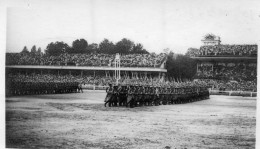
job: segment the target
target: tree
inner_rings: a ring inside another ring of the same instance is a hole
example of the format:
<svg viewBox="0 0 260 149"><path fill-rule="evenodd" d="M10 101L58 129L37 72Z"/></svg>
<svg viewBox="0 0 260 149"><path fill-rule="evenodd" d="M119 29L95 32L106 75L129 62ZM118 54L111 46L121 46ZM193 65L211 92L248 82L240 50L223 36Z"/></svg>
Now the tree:
<svg viewBox="0 0 260 149"><path fill-rule="evenodd" d="M195 57L196 55L197 52L198 54L199 50L200 49L194 48L189 48L186 53L185 55L191 57Z"/></svg>
<svg viewBox="0 0 260 149"><path fill-rule="evenodd" d="M66 52L70 47L65 43L63 42L58 42L58 41L54 43L52 41L49 45L48 43L45 53L46 51L46 54L50 55L57 56L61 54Z"/></svg>
<svg viewBox="0 0 260 149"><path fill-rule="evenodd" d="M134 42L130 41L129 39L123 38L122 40L116 43L115 51L113 52L117 53L121 53L125 54L132 53L133 48L134 46Z"/></svg>
<svg viewBox="0 0 260 149"><path fill-rule="evenodd" d="M88 51L86 51L88 46L88 42L84 39L79 39L81 40L78 39L74 41L73 40L72 47L72 48L70 52L73 53L85 53Z"/></svg>
<svg viewBox="0 0 260 149"><path fill-rule="evenodd" d="M23 54L29 54L29 52L26 46L24 46L23 50L20 52Z"/></svg>
<svg viewBox="0 0 260 149"><path fill-rule="evenodd" d="M137 43L137 44L133 46L133 51L132 49L131 53L136 53L143 54L150 53L144 49L143 50L143 45L139 43Z"/></svg>
<svg viewBox="0 0 260 149"><path fill-rule="evenodd" d="M187 56L179 54L177 55L171 52L168 55L166 63L167 75L168 76L175 78L179 78L192 79L196 73L196 64L195 60L194 60Z"/></svg>
<svg viewBox="0 0 260 149"><path fill-rule="evenodd" d="M163 52L167 54L169 54L170 49L168 48L164 49L163 48Z"/></svg>
<svg viewBox="0 0 260 149"><path fill-rule="evenodd" d="M99 45L99 48L98 53L102 53L111 54L116 53L114 52L115 48L115 44L114 46L113 42L109 41L108 39L104 39Z"/></svg>
<svg viewBox="0 0 260 149"><path fill-rule="evenodd" d="M36 46L34 45L31 49L31 50L30 54L35 55L36 53Z"/></svg>
<svg viewBox="0 0 260 149"><path fill-rule="evenodd" d="M41 48L39 47L37 51L37 54L40 55L42 54Z"/></svg>
<svg viewBox="0 0 260 149"><path fill-rule="evenodd" d="M89 53L93 53L97 52L99 47L98 48L98 44L94 43L90 44L87 48L87 52Z"/></svg>

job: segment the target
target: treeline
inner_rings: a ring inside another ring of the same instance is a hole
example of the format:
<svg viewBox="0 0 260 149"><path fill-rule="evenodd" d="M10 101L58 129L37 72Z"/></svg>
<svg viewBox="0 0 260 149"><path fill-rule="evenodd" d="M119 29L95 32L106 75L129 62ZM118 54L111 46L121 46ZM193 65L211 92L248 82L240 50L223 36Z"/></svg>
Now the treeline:
<svg viewBox="0 0 260 149"><path fill-rule="evenodd" d="M113 54L117 53L124 54L131 54L135 53L142 54L150 53L145 49L144 49L142 44L138 43L135 43L129 39L123 38L123 39L116 43L115 44L107 39L105 39L101 42L99 44L95 43L93 43L89 44L85 39L78 39L72 42L72 46L69 46L68 44L61 41L53 42L49 43L46 48L45 53L45 54L50 55L56 56L65 53L72 54L95 53ZM24 47L22 53L30 53L27 48L28 47Z"/></svg>
<svg viewBox="0 0 260 149"><path fill-rule="evenodd" d="M196 73L196 61L192 59L188 56L187 55L175 54L171 52L168 55L166 63L167 75L168 79L169 77L177 79L182 79L183 82L185 79L192 80L194 76Z"/></svg>
<svg viewBox="0 0 260 149"><path fill-rule="evenodd" d="M21 52L21 53L25 54L38 55L43 54L41 49L39 46L38 50L36 50L36 46L34 45L31 49L30 53L29 51L26 46L25 46Z"/></svg>

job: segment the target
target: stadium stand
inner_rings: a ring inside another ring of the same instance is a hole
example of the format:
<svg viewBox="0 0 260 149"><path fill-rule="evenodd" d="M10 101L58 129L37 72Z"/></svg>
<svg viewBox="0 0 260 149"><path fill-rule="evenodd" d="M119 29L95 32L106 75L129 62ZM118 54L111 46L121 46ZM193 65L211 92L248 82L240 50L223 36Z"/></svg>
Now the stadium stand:
<svg viewBox="0 0 260 149"><path fill-rule="evenodd" d="M58 56L48 56L47 54L15 53L6 53L6 73L7 89L11 90L14 88L20 88L22 84L26 86L25 88L31 88L33 86L37 86L36 84L47 87L54 84L61 86L65 83L68 83L72 85L79 84L86 88L90 87L105 89L109 83L115 83L114 74L115 62L115 55L111 54L92 53L90 54L70 54L66 53ZM157 76L161 73L168 72L165 68L166 54L126 54L120 56L121 62L121 78L120 83L130 84L149 83L147 79L142 80L146 74L150 74L150 76ZM30 90L28 89L28 91L18 92L18 95L23 94L29 94ZM62 92L72 92L72 90L67 90L64 88ZM48 94L48 89L43 92ZM58 93L62 91L54 91L54 93Z"/></svg>
<svg viewBox="0 0 260 149"><path fill-rule="evenodd" d="M107 66L109 67L114 66L114 61L115 55L103 54L62 54L58 56L38 55L25 54L17 53L7 53L6 56L6 65L44 65L65 66ZM165 54L129 54L125 55L121 55L121 67L160 67L163 62L164 62L166 58Z"/></svg>
<svg viewBox="0 0 260 149"><path fill-rule="evenodd" d="M16 82L77 82L85 85L106 86L110 83L115 82L114 76L106 75L109 71L113 73L115 64L114 65L115 55L111 54L94 53L88 54L71 54L65 53L58 56L48 56L47 54L33 53L6 53L6 69L13 72L7 75L7 81ZM193 78L202 82L206 81L208 86L213 89L219 89L245 91L256 91L256 78L257 74L256 70L257 66L257 45L221 45L219 36L216 40L208 39L202 40L205 44L198 49L194 48L189 49L186 54L197 61L197 73ZM141 84L158 83L159 74L167 72L165 65L167 58L167 54L125 54L120 56L121 68L122 73L120 83L135 84ZM57 71L55 73L39 74L40 71L49 71L51 70ZM81 71L81 76L78 72L75 74L69 74L71 70L76 71ZM156 73L151 77L147 77L147 73ZM17 73L21 70L27 71L25 73ZM59 74L59 71L65 71L65 74ZM32 73L32 70L37 70L38 73ZM170 82L182 82L174 80ZM153 80L153 78L157 78L157 80ZM141 72L144 75L141 77Z"/></svg>
<svg viewBox="0 0 260 149"><path fill-rule="evenodd" d="M207 80L211 81L207 81L212 88L213 89L219 89L243 91L256 91L257 63L257 45L224 45L219 42L212 45L208 45L206 44L202 45L199 49L193 48L189 49L186 54L197 61L197 72L194 79ZM212 40L215 41L214 39L202 39L203 42ZM218 36L219 40L220 42L220 38Z"/></svg>
<svg viewBox="0 0 260 149"><path fill-rule="evenodd" d="M191 49L186 53L191 57L202 57L206 56L211 57L231 57L229 56L236 57L254 56L257 56L257 45L213 45L215 46L209 45L204 45L199 48L201 49Z"/></svg>

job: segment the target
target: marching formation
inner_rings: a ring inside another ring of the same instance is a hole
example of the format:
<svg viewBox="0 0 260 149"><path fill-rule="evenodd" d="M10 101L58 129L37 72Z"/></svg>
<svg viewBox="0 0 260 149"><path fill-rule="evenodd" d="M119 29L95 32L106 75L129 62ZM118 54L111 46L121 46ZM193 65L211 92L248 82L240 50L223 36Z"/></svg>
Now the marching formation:
<svg viewBox="0 0 260 149"><path fill-rule="evenodd" d="M199 84L193 85L195 84L188 84L180 86L157 86L129 85L115 85L109 84L109 87L106 89L107 95L105 98L105 108L108 104L109 108L111 106L124 106L134 108L132 107L145 106L155 106L173 104L178 104L192 102L207 99L209 99L209 92L206 86Z"/></svg>
<svg viewBox="0 0 260 149"><path fill-rule="evenodd" d="M45 94L55 94L60 93L58 94L65 93L70 93L83 92L82 89L82 88L78 82L11 82L11 81L7 83L7 88L6 86L7 91L6 94L7 96L22 95L26 95Z"/></svg>

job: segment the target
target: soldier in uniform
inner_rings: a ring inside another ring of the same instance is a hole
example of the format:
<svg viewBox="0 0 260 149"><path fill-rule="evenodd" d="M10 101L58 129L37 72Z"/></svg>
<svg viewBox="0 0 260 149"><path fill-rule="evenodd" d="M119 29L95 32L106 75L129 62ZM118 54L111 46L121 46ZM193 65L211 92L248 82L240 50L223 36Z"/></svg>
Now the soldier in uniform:
<svg viewBox="0 0 260 149"><path fill-rule="evenodd" d="M150 104L151 106L155 105L156 99L156 91L154 90L156 90L155 86L151 86L150 89Z"/></svg>
<svg viewBox="0 0 260 149"><path fill-rule="evenodd" d="M135 100L134 96L135 90L134 86L131 85L128 87L127 100L126 108L129 104L132 109L134 106L135 101L133 100Z"/></svg>
<svg viewBox="0 0 260 149"><path fill-rule="evenodd" d="M144 87L143 96L143 101L145 106L148 106L149 104L149 97L150 99L149 94L149 87L147 86Z"/></svg>
<svg viewBox="0 0 260 149"><path fill-rule="evenodd" d="M141 106L142 104L142 86L140 85L141 86L136 85L135 88L135 106Z"/></svg>
<svg viewBox="0 0 260 149"><path fill-rule="evenodd" d="M82 84L82 82L78 84L78 92L79 92L83 93Z"/></svg>
<svg viewBox="0 0 260 149"><path fill-rule="evenodd" d="M127 97L127 86L123 85L118 88L119 96L119 106L125 106L126 105Z"/></svg>
<svg viewBox="0 0 260 149"><path fill-rule="evenodd" d="M159 94L160 96L160 88L161 87L157 86L155 88L155 96L154 100L155 98L154 104L155 102L155 106L159 106L160 98Z"/></svg>
<svg viewBox="0 0 260 149"><path fill-rule="evenodd" d="M140 85L139 91L140 101L140 105L143 106L145 105L145 87L143 84L141 87Z"/></svg>
<svg viewBox="0 0 260 149"><path fill-rule="evenodd" d="M135 85L133 86L134 90L134 98L133 100L134 106L138 107L136 106L138 106L140 101L139 100L139 86L137 85Z"/></svg>
<svg viewBox="0 0 260 149"><path fill-rule="evenodd" d="M166 105L168 100L168 98L167 87L162 87L161 94L163 95L161 100L161 104Z"/></svg>
<svg viewBox="0 0 260 149"><path fill-rule="evenodd" d="M112 84L109 84L109 87L106 88L106 92L107 94L104 101L106 103L104 104L106 108L106 104L109 103L109 106L111 106L110 101L112 97L113 93L113 88Z"/></svg>
<svg viewBox="0 0 260 149"><path fill-rule="evenodd" d="M112 100L111 98L112 104L113 106L117 106L117 103L119 103L119 96L118 87L119 86L115 85L113 87L113 93Z"/></svg>

